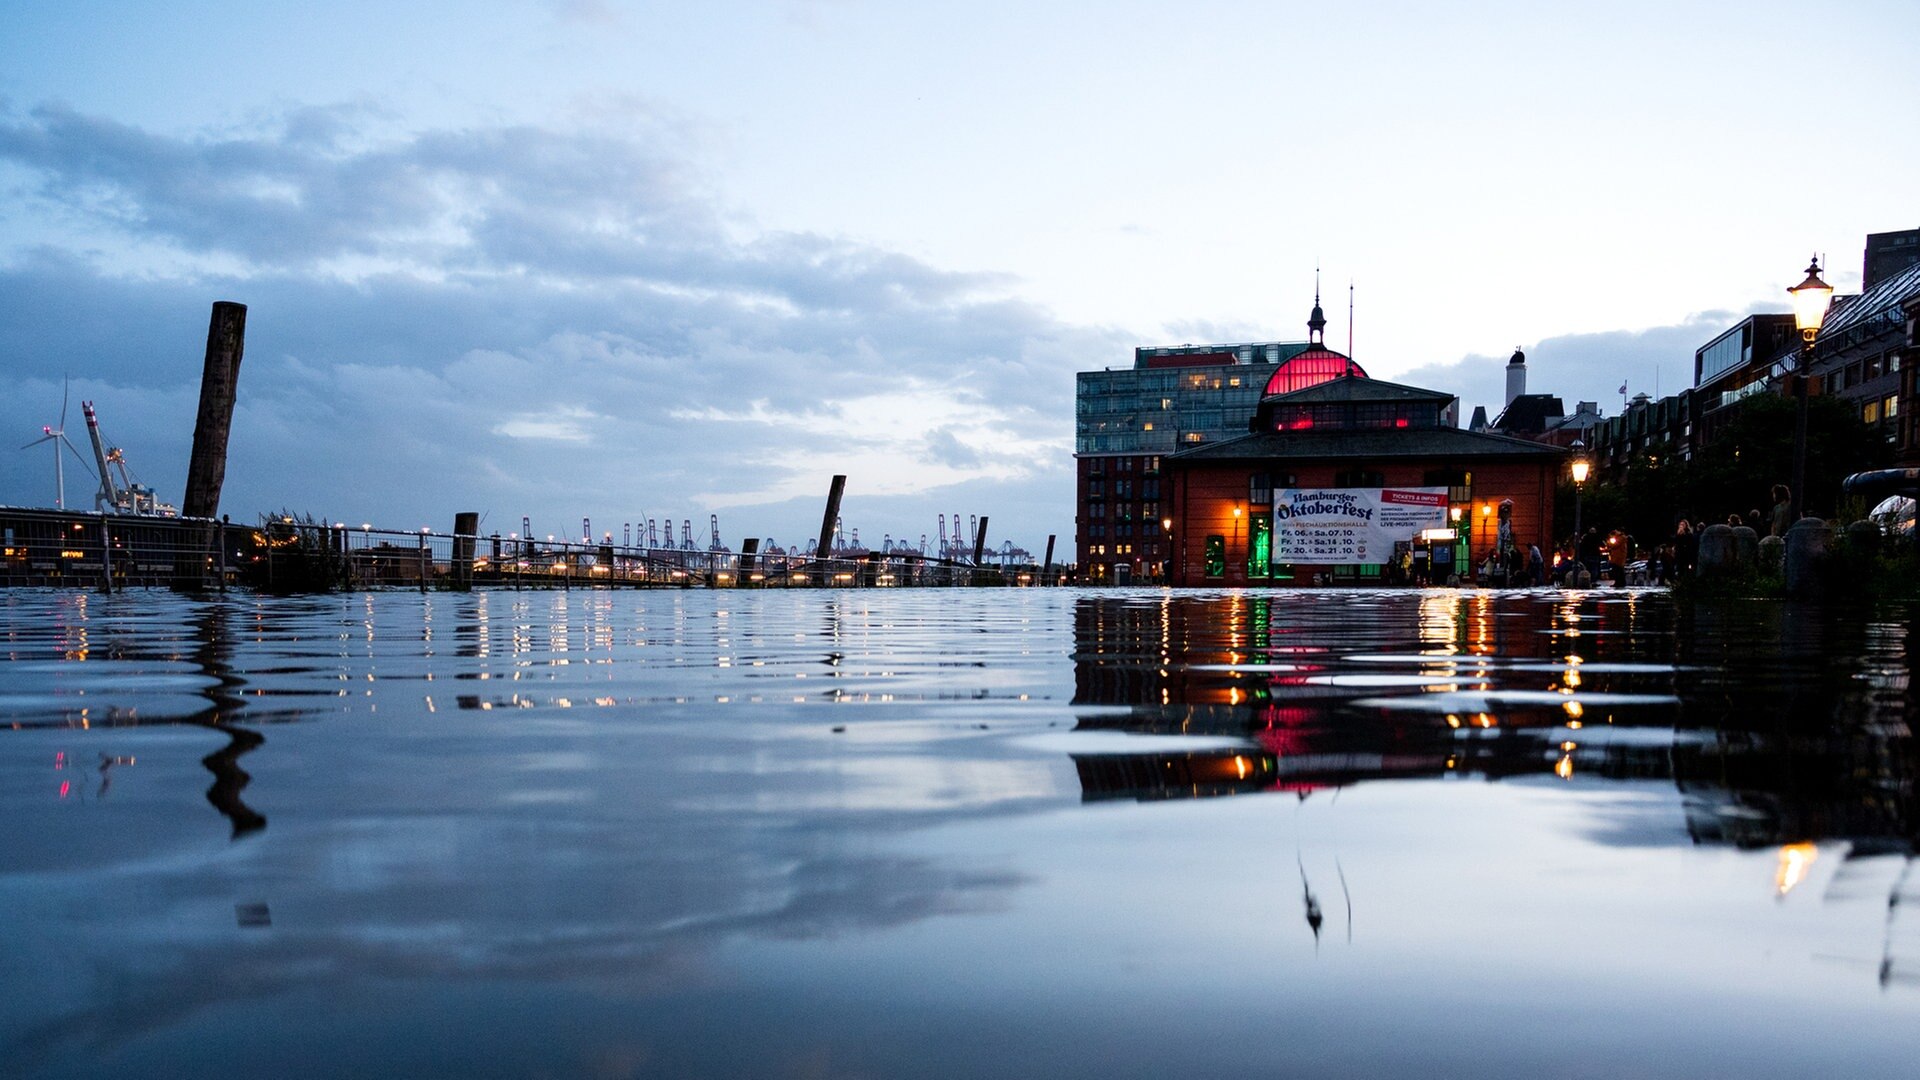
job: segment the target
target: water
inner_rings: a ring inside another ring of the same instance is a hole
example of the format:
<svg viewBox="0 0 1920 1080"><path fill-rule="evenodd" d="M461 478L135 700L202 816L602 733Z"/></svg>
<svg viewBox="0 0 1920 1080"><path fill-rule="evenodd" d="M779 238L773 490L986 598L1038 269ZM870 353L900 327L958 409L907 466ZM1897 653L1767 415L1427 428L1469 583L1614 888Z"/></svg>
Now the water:
<svg viewBox="0 0 1920 1080"><path fill-rule="evenodd" d="M12 591L0 606L0 1074L36 1076L1172 1076L1177 1075L1912 1076L1920 1064L1920 875L1915 875L1914 611L1837 615L1760 601L1678 609L1660 594L1286 592L1282 595L940 590L372 595L295 599Z"/></svg>

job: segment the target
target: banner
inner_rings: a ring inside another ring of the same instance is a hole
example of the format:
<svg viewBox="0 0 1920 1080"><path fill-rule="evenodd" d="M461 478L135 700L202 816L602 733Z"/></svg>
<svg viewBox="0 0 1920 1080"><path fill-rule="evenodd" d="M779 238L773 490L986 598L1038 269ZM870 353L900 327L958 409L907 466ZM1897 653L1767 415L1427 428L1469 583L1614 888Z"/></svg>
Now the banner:
<svg viewBox="0 0 1920 1080"><path fill-rule="evenodd" d="M1448 488L1336 489L1281 489L1274 491L1272 549L1274 564L1380 564L1390 560L1395 543L1416 540L1422 530L1447 526Z"/></svg>

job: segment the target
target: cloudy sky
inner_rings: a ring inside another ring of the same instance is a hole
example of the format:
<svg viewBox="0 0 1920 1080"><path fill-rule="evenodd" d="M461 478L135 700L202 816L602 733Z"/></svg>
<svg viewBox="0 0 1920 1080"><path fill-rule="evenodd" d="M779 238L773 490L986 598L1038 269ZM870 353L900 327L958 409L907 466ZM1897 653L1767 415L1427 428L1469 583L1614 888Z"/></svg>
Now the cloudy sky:
<svg viewBox="0 0 1920 1080"><path fill-rule="evenodd" d="M0 9L0 426L0 503L51 503L50 456L12 449L58 418L63 384L91 401L142 479L176 500L184 481L209 304L227 298L250 307L224 510L238 519L285 508L340 520L448 528L456 510L482 510L488 529L578 534L647 518L720 519L722 536L798 541L814 530L831 474L850 474L844 518L869 543L936 532L936 513L992 516L992 539L1038 549L1052 532L1070 546L1073 372L1129 362L1135 344L1300 338L1320 265L1336 346L1345 346L1347 283L1355 296L1353 354L1370 370L1497 406L1502 363L1516 344L1532 356L1532 387L1619 408L1617 386L1672 392L1690 379L1692 350L1746 310L1778 310L1811 251L1829 253L1834 284L1857 289L1864 234L1920 226L1920 69L1910 62L1920 9L1909 2L1805 4L1621 3L1598 10L1533 4L641 2L9 4ZM91 479L75 467L68 502L90 505Z"/></svg>

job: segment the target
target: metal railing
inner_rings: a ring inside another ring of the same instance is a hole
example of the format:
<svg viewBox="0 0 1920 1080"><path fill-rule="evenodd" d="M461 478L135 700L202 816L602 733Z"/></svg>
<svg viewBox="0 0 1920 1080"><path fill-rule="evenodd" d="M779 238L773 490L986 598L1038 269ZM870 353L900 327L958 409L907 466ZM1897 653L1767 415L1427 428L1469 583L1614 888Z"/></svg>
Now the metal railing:
<svg viewBox="0 0 1920 1080"><path fill-rule="evenodd" d="M553 589L635 587L678 588L848 588L1018 586L1062 582L1062 571L1045 582L1039 566L1011 563L979 566L907 552L850 552L830 557L779 551L756 553L384 529L284 516L249 525L232 522L0 507L5 543L0 559L0 585L106 588L161 586L192 589L254 588L274 592L311 592L338 589Z"/></svg>

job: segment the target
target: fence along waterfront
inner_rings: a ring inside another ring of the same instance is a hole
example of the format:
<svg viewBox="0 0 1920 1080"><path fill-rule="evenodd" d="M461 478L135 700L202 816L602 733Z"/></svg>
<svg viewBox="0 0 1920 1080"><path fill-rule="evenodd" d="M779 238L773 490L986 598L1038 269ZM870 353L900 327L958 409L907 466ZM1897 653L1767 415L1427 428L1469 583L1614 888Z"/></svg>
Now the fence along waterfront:
<svg viewBox="0 0 1920 1080"><path fill-rule="evenodd" d="M1014 586L1044 584L1042 568L1031 565L979 566L907 552L868 552L825 557L803 552L736 552L465 533L395 530L284 516L254 525L189 518L155 518L85 512L0 507L0 585L97 588L170 587L197 590L244 586L284 592L385 588L462 589L466 588L685 587L725 588Z"/></svg>

